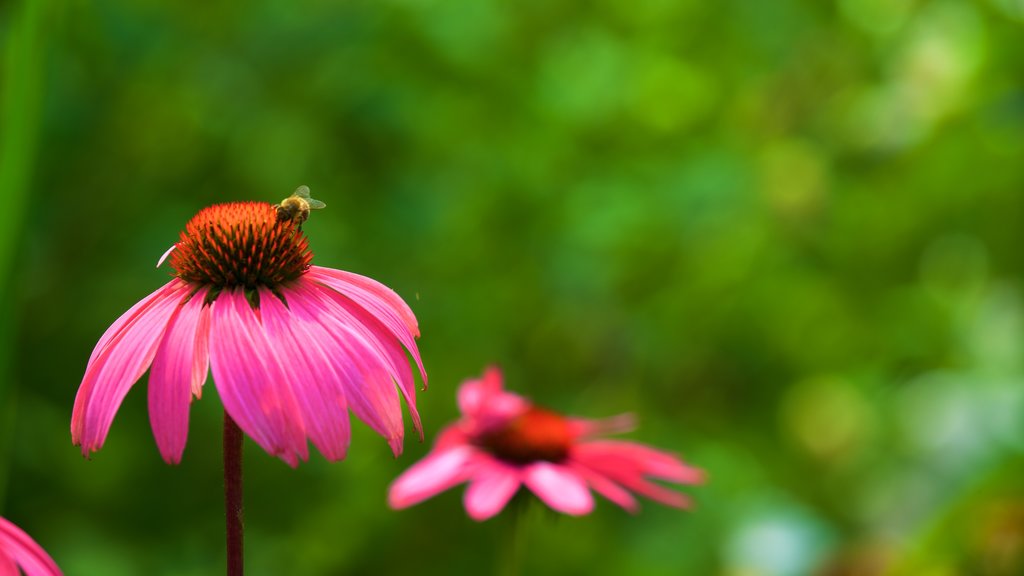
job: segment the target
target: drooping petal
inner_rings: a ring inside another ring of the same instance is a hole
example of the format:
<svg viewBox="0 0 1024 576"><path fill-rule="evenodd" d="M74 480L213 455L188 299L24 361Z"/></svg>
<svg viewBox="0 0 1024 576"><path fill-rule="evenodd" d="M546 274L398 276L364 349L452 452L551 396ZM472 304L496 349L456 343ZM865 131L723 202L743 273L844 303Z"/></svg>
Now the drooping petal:
<svg viewBox="0 0 1024 576"><path fill-rule="evenodd" d="M209 346L211 368L216 386L226 411L248 435L270 454L277 456L293 467L309 457L304 425L301 413L280 364L279 353L270 346L265 331L241 289L223 290L212 304Z"/></svg>
<svg viewBox="0 0 1024 576"><path fill-rule="evenodd" d="M178 305L191 289L187 284L178 280L172 280L120 318L115 324L118 330L108 329L94 351L77 394L73 411L71 429L73 442L82 447L83 455L99 449L104 442L114 416L128 390L144 373L152 361L168 323Z"/></svg>
<svg viewBox="0 0 1024 576"><path fill-rule="evenodd" d="M606 477L583 466L571 461L568 464L576 474L586 481L591 488L609 500L631 513L635 513L639 511L639 506L635 498L625 489Z"/></svg>
<svg viewBox="0 0 1024 576"><path fill-rule="evenodd" d="M195 294L185 303L176 309L168 323L168 327L154 357L150 372L148 391L148 403L150 420L156 442L164 460L170 464L179 464L187 440L189 416L189 407L194 391L200 390L208 372L208 358L207 339L209 307L203 304L208 290L203 288Z"/></svg>
<svg viewBox="0 0 1024 576"><path fill-rule="evenodd" d="M409 468L391 485L388 495L389 506L396 509L407 507L420 502L467 480L473 469L472 462L479 452L473 447L464 445L440 451L436 450Z"/></svg>
<svg viewBox="0 0 1024 576"><path fill-rule="evenodd" d="M612 468L627 471L633 474L648 476L677 483L692 484L701 483L704 479L704 471L688 465L672 454L634 442L610 440L597 440L577 443L573 453L591 462L597 462L603 468Z"/></svg>
<svg viewBox="0 0 1024 576"><path fill-rule="evenodd" d="M541 461L526 465L523 471L524 484L532 491L546 504L554 510L571 515L583 515L592 511L594 505L593 498L589 491L585 482L572 470L564 466L550 462Z"/></svg>
<svg viewBox="0 0 1024 576"><path fill-rule="evenodd" d="M261 316L271 348L278 351L286 360L281 365L286 379L290 384L302 412L307 432L313 443L328 460L335 461L345 458L351 437L348 407L341 378L333 368L334 361L324 347L330 338L302 300L302 295L290 290L282 290L289 302L288 307L267 288L259 288Z"/></svg>
<svg viewBox="0 0 1024 576"><path fill-rule="evenodd" d="M373 279L353 273L324 267L311 266L306 276L324 284L343 294L378 318L399 340L413 357L420 371L424 384L428 381L415 341L420 335L417 321L414 314L402 298L389 288Z"/></svg>
<svg viewBox="0 0 1024 576"><path fill-rule="evenodd" d="M475 466L472 479L464 495L464 502L468 515L473 519L479 521L485 520L499 513L519 488L521 482L520 469L492 458L481 461Z"/></svg>
<svg viewBox="0 0 1024 576"><path fill-rule="evenodd" d="M415 430L423 440L422 425L415 401L415 381L404 350L394 334L376 317L341 293L310 281L306 287L322 296L321 300L328 309L326 313L359 334L361 339L374 353L373 358L379 361L398 385L409 409ZM300 278L299 285L305 285Z"/></svg>
<svg viewBox="0 0 1024 576"><path fill-rule="evenodd" d="M336 373L340 376L346 398L351 409L376 432L385 438L396 456L401 453L404 435L401 407L398 391L378 352L365 340L360 332L332 313L337 308L330 303L331 291L318 285L299 281L289 288L298 297L291 300L297 306L305 307L309 316L321 324L323 338L322 343Z"/></svg>
<svg viewBox="0 0 1024 576"><path fill-rule="evenodd" d="M104 351L112 339L123 331L126 326L136 321L139 315L151 308L155 300L161 299L172 286L179 287L185 284L177 278L147 296L133 306L116 320L102 335L91 353L87 366L92 364L100 353Z"/></svg>
<svg viewBox="0 0 1024 576"><path fill-rule="evenodd" d="M577 463L629 490L665 504L681 508L689 507L689 497L646 480L646 476L654 477L682 483L697 483L703 480L703 474L700 470L687 466L670 455L635 443L606 441L582 443L573 448L571 458Z"/></svg>
<svg viewBox="0 0 1024 576"><path fill-rule="evenodd" d="M26 576L61 576L62 572L54 561L37 543L18 527L4 518L0 518L0 555L11 559L22 568ZM10 564L5 562L0 567L0 571L5 570ZM17 576L17 569L12 573Z"/></svg>

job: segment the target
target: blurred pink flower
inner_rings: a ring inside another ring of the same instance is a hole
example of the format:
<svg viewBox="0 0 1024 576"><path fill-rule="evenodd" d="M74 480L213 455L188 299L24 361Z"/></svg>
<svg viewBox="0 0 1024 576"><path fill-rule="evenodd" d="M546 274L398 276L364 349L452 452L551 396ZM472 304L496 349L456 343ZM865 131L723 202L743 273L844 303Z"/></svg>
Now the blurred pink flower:
<svg viewBox="0 0 1024 576"><path fill-rule="evenodd" d="M401 452L404 433L399 391L409 407L416 430L423 436L415 401L414 377L405 352L411 353L426 384L426 375L414 340L420 336L416 319L406 303L390 289L367 277L335 269L312 266L306 236L291 221L279 221L275 205L251 202L208 206L191 219L168 254L176 277L127 311L102 335L90 358L75 401L71 425L72 439L86 455L102 447L117 409L133 384L149 369L148 403L151 425L160 452L167 463L179 463L186 443L190 401L200 396L209 368L225 409L240 428L269 453L293 466L308 458L307 438L331 461L345 458L350 440L349 409L387 440L396 456Z"/></svg>
<svg viewBox="0 0 1024 576"><path fill-rule="evenodd" d="M62 572L53 560L40 546L18 527L4 518L0 518L0 576L15 576L19 574L19 566L26 576L61 576Z"/></svg>
<svg viewBox="0 0 1024 576"><path fill-rule="evenodd" d="M687 465L673 455L632 442L591 439L594 435L622 431L632 427L632 419L627 415L600 421L571 418L535 406L523 397L504 391L501 371L490 367L479 380L467 380L459 389L458 402L462 418L442 431L431 453L404 472L389 488L389 505L394 508L408 507L464 482L469 482L463 500L469 516L476 520L484 520L499 513L523 484L552 509L570 515L588 514L594 506L590 488L632 513L639 506L630 491L682 509L689 505L688 497L647 480L659 479L682 484L695 484L703 481L703 471Z"/></svg>

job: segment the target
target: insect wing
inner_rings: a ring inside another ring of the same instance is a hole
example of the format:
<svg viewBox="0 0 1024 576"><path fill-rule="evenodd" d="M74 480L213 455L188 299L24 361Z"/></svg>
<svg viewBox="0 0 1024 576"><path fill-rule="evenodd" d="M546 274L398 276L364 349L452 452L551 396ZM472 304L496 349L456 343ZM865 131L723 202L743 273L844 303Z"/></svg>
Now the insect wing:
<svg viewBox="0 0 1024 576"><path fill-rule="evenodd" d="M314 199L310 198L306 198L306 200L310 209L321 209L326 207L326 204L324 202Z"/></svg>
<svg viewBox="0 0 1024 576"><path fill-rule="evenodd" d="M310 188L305 185L300 186L294 191L293 196L295 196L304 199L310 199Z"/></svg>

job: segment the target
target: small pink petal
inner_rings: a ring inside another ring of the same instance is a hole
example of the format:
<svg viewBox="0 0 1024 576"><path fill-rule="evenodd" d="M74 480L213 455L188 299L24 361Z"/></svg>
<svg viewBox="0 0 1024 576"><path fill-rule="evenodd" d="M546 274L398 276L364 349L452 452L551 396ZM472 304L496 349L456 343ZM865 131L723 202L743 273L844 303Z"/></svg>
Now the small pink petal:
<svg viewBox="0 0 1024 576"><path fill-rule="evenodd" d="M487 402L503 391L503 376L501 370L496 366L489 366L485 370L483 375L479 378L466 379L460 386L457 395L457 401L460 411L465 414L475 413L485 408Z"/></svg>
<svg viewBox="0 0 1024 576"><path fill-rule="evenodd" d="M592 511L594 505L593 498L589 491L585 482L572 469L554 463L541 461L530 464L526 466L523 473L526 486L551 508L560 512L571 515L583 515Z"/></svg>
<svg viewBox="0 0 1024 576"><path fill-rule="evenodd" d="M464 504L470 517L477 521L483 521L499 513L517 491L521 483L520 470L514 467L494 459L488 458L477 465L472 479L464 495Z"/></svg>
<svg viewBox="0 0 1024 576"><path fill-rule="evenodd" d="M190 289L188 285L178 280L173 280L126 313L104 334L93 353L75 399L71 429L73 443L82 447L83 455L99 449L104 442L114 416L127 392L144 373L152 361L167 325L177 306Z"/></svg>
<svg viewBox="0 0 1024 576"><path fill-rule="evenodd" d="M467 480L472 469L471 462L478 453L475 448L468 446L459 446L450 449L433 452L409 468L391 485L388 495L389 506L396 509L404 508L420 502Z"/></svg>
<svg viewBox="0 0 1024 576"><path fill-rule="evenodd" d="M530 403L521 396L503 390L501 371L495 367L489 367L481 378L465 380L460 386L457 395L457 401L463 416L463 424L469 434L481 434L496 427L500 427L530 408Z"/></svg>
<svg viewBox="0 0 1024 576"><path fill-rule="evenodd" d="M192 296L190 300L177 308L168 323L168 327L154 357L150 371L148 391L148 404L151 424L156 442L164 460L170 464L179 464L187 440L190 404L193 390L200 389L206 377L208 368L208 354L205 334L200 334L207 326L203 320L209 309L204 303L208 289L204 288Z"/></svg>
<svg viewBox="0 0 1024 576"><path fill-rule="evenodd" d="M62 572L54 561L37 543L18 527L4 518L0 518L0 557L8 558L21 567L26 576L61 576ZM0 566L0 574L9 569L11 562L3 562ZM16 568L12 574L17 576L18 572Z"/></svg>
<svg viewBox="0 0 1024 576"><path fill-rule="evenodd" d="M211 306L210 363L215 383L225 409L241 429L269 453L280 458L293 467L308 457L304 423L295 398L281 368L278 352L271 347L263 328L241 289L224 289Z"/></svg>
<svg viewBox="0 0 1024 576"><path fill-rule="evenodd" d="M333 368L333 361L322 344L330 338L303 304L301 296L287 289L281 289L292 306L287 307L267 288L259 288L260 310L270 346L288 360L281 363L286 380L290 382L307 426L307 431L312 442L328 460L335 461L345 458L351 436L347 402L340 378Z"/></svg>
<svg viewBox="0 0 1024 576"><path fill-rule="evenodd" d="M160 258L155 268L159 268L170 255L177 246L177 244L173 244Z"/></svg>

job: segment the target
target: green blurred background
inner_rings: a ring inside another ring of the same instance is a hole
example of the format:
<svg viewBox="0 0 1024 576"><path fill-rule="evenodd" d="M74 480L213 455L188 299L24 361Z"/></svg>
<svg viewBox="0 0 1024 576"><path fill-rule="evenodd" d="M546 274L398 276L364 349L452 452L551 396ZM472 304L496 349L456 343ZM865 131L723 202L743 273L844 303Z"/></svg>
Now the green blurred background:
<svg viewBox="0 0 1024 576"><path fill-rule="evenodd" d="M219 400L212 384L193 408L189 442L181 466L163 464L149 431L143 382L126 398L104 448L87 462L69 440L70 412L89 353L102 332L130 306L168 280L168 270L153 267L191 215L210 203L246 199L278 201L303 183L329 205L305 225L318 264L370 275L401 293L419 317L430 388L419 396L428 441L408 439L401 459L359 422L348 461L328 465L318 454L294 471L246 441L248 574L477 574L493 572L510 546L507 517L479 524L465 517L459 489L399 513L384 505L387 483L427 452L438 429L457 416L453 391L493 361L504 366L509 387L559 411L594 417L633 411L642 425L627 437L682 454L710 474L690 513L648 504L634 517L603 501L589 518L536 518L527 529L525 568L530 574L794 576L801 575L1007 575L1024 573L1024 314L1020 229L1024 212L1024 4L1019 0L797 0L700 2L696 0L394 0L213 2L208 5L120 0L99 2L35 0L0 4L0 39L4 48L0 118L0 277L2 286L0 463L5 515L34 535L70 575L202 575L223 573Z"/></svg>

